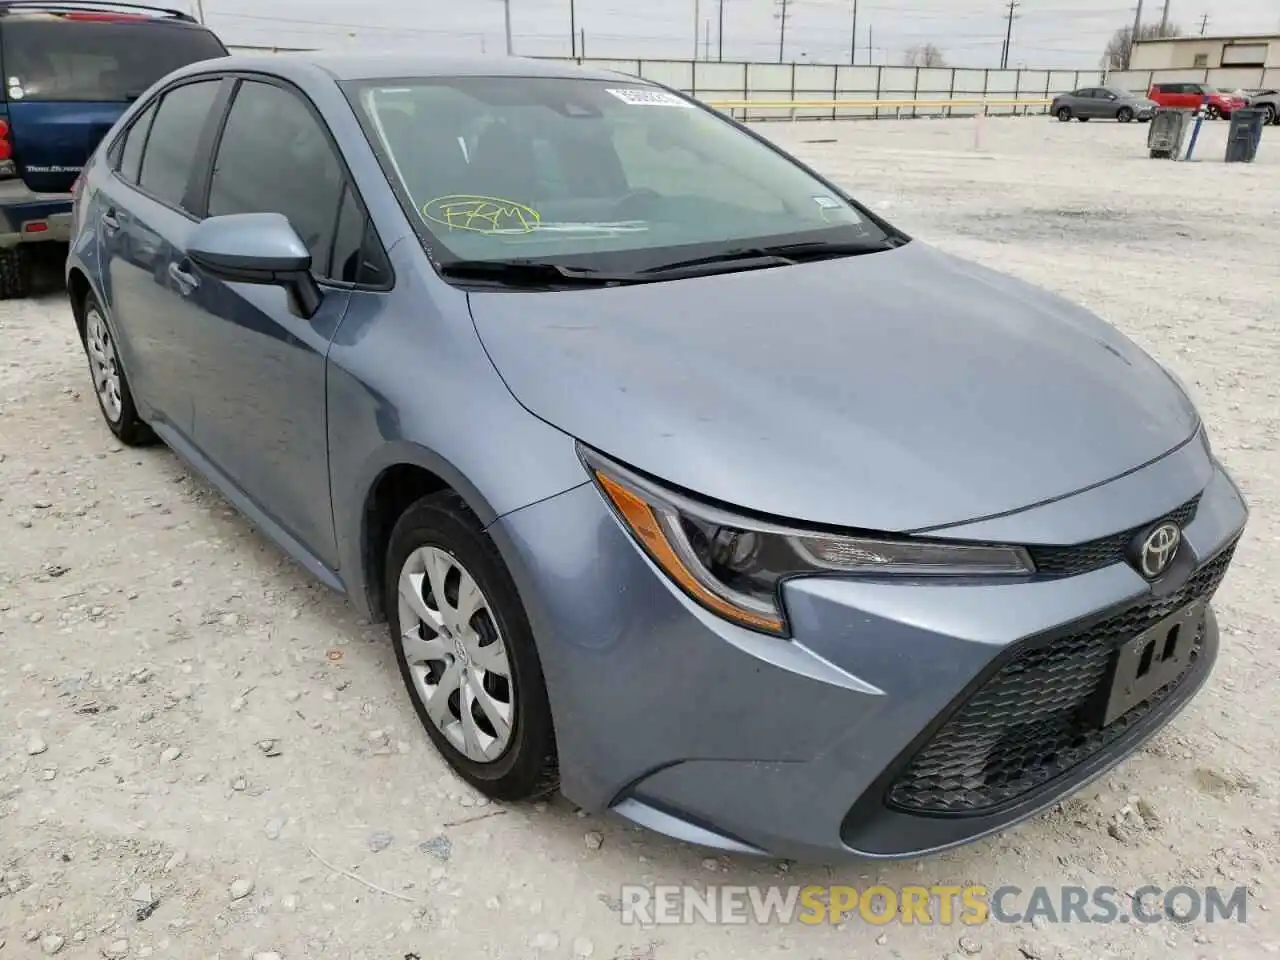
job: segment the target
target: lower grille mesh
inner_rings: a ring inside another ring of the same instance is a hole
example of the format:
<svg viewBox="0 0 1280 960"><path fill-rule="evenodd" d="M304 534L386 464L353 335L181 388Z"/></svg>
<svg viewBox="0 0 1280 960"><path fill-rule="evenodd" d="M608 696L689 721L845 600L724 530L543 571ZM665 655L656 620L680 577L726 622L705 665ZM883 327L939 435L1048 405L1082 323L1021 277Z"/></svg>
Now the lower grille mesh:
<svg viewBox="0 0 1280 960"><path fill-rule="evenodd" d="M1234 544L1199 569L1180 590L1166 597L1143 602L1093 626L1029 650L1005 663L919 751L889 789L887 803L909 813L978 814L1012 801L1100 751L1137 724L1181 682L1181 676L1108 726L1100 728L1088 721L1086 708L1105 681L1113 650L1135 635L1195 599L1209 599L1222 581L1234 553Z"/></svg>

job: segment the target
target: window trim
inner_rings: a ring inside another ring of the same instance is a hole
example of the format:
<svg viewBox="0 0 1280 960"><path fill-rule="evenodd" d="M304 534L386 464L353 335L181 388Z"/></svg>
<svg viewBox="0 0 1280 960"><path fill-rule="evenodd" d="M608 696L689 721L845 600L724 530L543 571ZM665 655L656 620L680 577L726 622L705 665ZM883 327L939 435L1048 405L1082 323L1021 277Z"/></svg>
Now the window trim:
<svg viewBox="0 0 1280 960"><path fill-rule="evenodd" d="M224 71L219 75L231 87L212 135L202 177L198 185L197 205L201 219L207 219L213 172L229 116L244 82L258 82L278 87L298 97L319 127L338 164L344 187L339 192L339 201L334 211L336 232L336 219L341 210L342 199L346 189L351 190L366 222L381 250L381 259L387 266L389 275L385 284L359 284L316 275L317 284L334 289L385 292L395 289L396 277L385 242L380 234L343 153L327 122L308 94L294 83L278 75L248 70ZM332 272L332 251L328 268Z"/></svg>
<svg viewBox="0 0 1280 960"><path fill-rule="evenodd" d="M141 171L141 161L145 156L145 152L150 133L150 129L158 112L159 100L151 99L135 114L123 130L114 140L108 148L106 154L112 173L124 182L136 188L137 183L124 177L121 172L124 156L128 149L129 140L139 123L149 116L151 121L143 138L139 163L139 176Z"/></svg>
<svg viewBox="0 0 1280 960"><path fill-rule="evenodd" d="M184 187L183 200L190 192L192 179L202 167L207 167L209 162L207 156L202 156L202 150L207 150L207 141L212 120L225 107L224 100L226 89L224 78L217 73L201 73L183 77L158 91L136 110L127 127L117 135L108 149L114 150L119 140L127 134L150 107L155 106L157 117L164 98L177 89L198 83L213 82L216 86L214 99L208 116L198 136L193 168ZM111 175L122 184L163 207L197 224L201 220L181 205L181 199L178 205L156 195L138 182L132 182L124 178L116 166L112 164ZM154 116L143 145L143 158L139 168L139 182L154 128Z"/></svg>

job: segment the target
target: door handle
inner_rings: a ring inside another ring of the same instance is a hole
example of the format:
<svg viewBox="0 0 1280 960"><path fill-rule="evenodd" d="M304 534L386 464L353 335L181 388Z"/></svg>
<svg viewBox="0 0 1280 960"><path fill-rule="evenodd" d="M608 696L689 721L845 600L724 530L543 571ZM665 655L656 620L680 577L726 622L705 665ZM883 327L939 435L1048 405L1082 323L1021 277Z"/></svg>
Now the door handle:
<svg viewBox="0 0 1280 960"><path fill-rule="evenodd" d="M104 213L101 218L101 223L106 233L112 234L121 228L121 223L113 207Z"/></svg>
<svg viewBox="0 0 1280 960"><path fill-rule="evenodd" d="M179 263L171 262L168 267L168 274L178 287L183 296L189 296L199 285L199 279L189 272Z"/></svg>

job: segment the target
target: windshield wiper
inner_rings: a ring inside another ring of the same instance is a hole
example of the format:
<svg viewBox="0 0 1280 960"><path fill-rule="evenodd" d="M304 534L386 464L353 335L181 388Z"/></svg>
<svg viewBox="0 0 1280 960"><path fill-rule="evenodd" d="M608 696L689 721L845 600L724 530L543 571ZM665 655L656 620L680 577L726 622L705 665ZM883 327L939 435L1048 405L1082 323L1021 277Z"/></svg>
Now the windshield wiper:
<svg viewBox="0 0 1280 960"><path fill-rule="evenodd" d="M711 255L667 263L645 269L640 273L647 274L662 273L706 266L727 265L746 265L753 262L758 267L790 265L803 260L826 259L886 251L900 245L898 238L891 237L876 241L817 241L735 248Z"/></svg>
<svg viewBox="0 0 1280 960"><path fill-rule="evenodd" d="M450 277L498 282L503 284L539 287L546 286L601 286L641 282L647 279L636 274L607 273L584 267L573 267L553 262L524 259L501 259L497 260L459 260L443 262L440 266L441 273Z"/></svg>

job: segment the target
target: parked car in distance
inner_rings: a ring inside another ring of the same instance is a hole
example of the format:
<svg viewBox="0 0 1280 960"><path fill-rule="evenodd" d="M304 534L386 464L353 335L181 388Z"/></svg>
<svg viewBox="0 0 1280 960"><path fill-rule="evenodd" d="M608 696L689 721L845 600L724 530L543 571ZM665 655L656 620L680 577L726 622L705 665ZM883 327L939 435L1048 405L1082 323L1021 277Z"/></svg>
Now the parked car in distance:
<svg viewBox="0 0 1280 960"><path fill-rule="evenodd" d="M73 184L93 149L133 100L174 69L191 63L228 54L220 39L186 13L136 4L72 0L68 1L0 0L0 169L0 300L27 295L32 244L68 243Z"/></svg>
<svg viewBox="0 0 1280 960"><path fill-rule="evenodd" d="M1280 125L1280 91L1273 89L1249 90L1248 103L1249 107L1263 110L1265 114L1265 123L1275 125Z"/></svg>
<svg viewBox="0 0 1280 960"><path fill-rule="evenodd" d="M1147 122L1153 115L1157 105L1152 101L1142 96L1115 86L1085 87L1056 97L1051 104L1051 111L1062 123L1075 119L1085 122L1092 119L1112 119L1126 123L1134 121Z"/></svg>
<svg viewBox="0 0 1280 960"><path fill-rule="evenodd" d="M407 694L438 753L474 788L509 802L560 790L577 805L721 850L812 860L919 855L969 841L1033 815L1112 767L1165 725L1206 681L1220 638L1211 604L1248 517L1240 492L1214 456L1194 405L1172 374L1100 318L1046 291L916 241L744 125L661 85L611 72L531 59L304 55L229 58L181 69L132 107L93 155L76 203L66 288L105 423L127 445L163 440L296 560L388 631Z"/></svg>
<svg viewBox="0 0 1280 960"><path fill-rule="evenodd" d="M1234 111L1245 107L1247 102L1234 94L1202 83L1181 82L1177 83L1156 83L1152 85L1147 97L1160 106L1180 109L1197 110L1203 107L1210 118L1229 118Z"/></svg>

